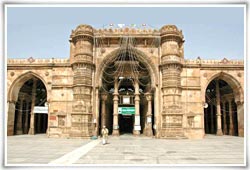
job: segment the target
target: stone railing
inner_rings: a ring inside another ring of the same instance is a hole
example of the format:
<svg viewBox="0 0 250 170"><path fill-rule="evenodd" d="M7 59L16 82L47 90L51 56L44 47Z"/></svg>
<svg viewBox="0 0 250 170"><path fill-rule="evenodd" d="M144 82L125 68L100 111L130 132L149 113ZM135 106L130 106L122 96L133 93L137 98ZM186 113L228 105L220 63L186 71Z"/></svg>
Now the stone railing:
<svg viewBox="0 0 250 170"><path fill-rule="evenodd" d="M214 65L218 66L219 65L223 66L230 65L240 65L244 66L244 60L229 60L225 58L221 60L211 60L195 59L188 59L184 60L184 64L188 64L195 65L193 64L209 65Z"/></svg>
<svg viewBox="0 0 250 170"><path fill-rule="evenodd" d="M31 57L27 59L7 59L7 64L12 64L27 65L31 65L29 64L33 65L34 63L34 65L49 64L65 64L69 63L69 59L52 59L54 58L48 59L35 59Z"/></svg>
<svg viewBox="0 0 250 170"><path fill-rule="evenodd" d="M130 28L126 27L124 28L112 28L96 29L94 30L94 34L98 36L99 35L112 34L116 35L125 34L151 34L160 35L160 34L159 30L155 29L145 28L139 29L141 28Z"/></svg>

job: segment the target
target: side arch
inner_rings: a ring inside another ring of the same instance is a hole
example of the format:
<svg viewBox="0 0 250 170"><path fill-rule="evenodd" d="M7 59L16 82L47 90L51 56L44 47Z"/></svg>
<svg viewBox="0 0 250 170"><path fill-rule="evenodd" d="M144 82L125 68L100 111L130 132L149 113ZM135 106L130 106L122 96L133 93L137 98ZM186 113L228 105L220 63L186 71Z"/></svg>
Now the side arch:
<svg viewBox="0 0 250 170"><path fill-rule="evenodd" d="M49 91L48 86L48 84L43 77L36 73L31 71L27 71L29 72L24 73L14 80L10 86L7 96L7 101L16 101L18 96L18 94L20 90L20 89L25 82L34 77L41 80L45 86L47 93L47 98L49 98L48 91Z"/></svg>
<svg viewBox="0 0 250 170"><path fill-rule="evenodd" d="M14 126L15 128L15 117L16 103L18 100L19 93L24 84L29 80L33 78L35 78L42 82L44 86L46 91L46 94L47 102L49 98L48 93L49 95L48 88L48 84L42 76L36 73L31 71L26 71L28 72L24 73L14 80L9 87L9 89L7 95L7 109L8 109L6 114L7 118L7 136L14 135L15 131ZM21 118L17 119L20 120L20 119ZM28 121L26 120L25 120L26 122ZM20 130L20 127L19 128Z"/></svg>
<svg viewBox="0 0 250 170"><path fill-rule="evenodd" d="M205 98L206 90L210 82L211 82L215 79L218 78L222 80L223 80L229 84L229 85L233 90L233 92L236 104L238 102L244 102L244 92L242 87L238 80L231 75L227 73L223 72L218 72L220 73L215 73L207 79L206 80L203 87L202 92L202 101L205 102Z"/></svg>
<svg viewBox="0 0 250 170"><path fill-rule="evenodd" d="M159 83L158 73L158 69L153 62L145 53L140 50L136 49L133 49L139 59L149 70L151 79L152 79L152 86L157 86ZM105 64L107 64L115 58L119 53L120 48L118 48L114 50L113 51L106 55L99 65L96 72L96 81L99 87L103 84L102 83L101 78L103 74L103 70L105 69Z"/></svg>

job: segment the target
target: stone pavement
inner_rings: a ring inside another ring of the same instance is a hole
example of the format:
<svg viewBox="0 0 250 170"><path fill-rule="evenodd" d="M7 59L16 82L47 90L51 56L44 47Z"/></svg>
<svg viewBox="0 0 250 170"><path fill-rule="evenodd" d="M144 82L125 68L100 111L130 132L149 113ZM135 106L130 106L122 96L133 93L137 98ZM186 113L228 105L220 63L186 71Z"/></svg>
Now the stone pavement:
<svg viewBox="0 0 250 170"><path fill-rule="evenodd" d="M37 135L33 136L29 135L20 135L18 136L11 136L7 137L7 164L11 165L22 164L40 164L63 165L69 164L80 165L117 164L133 165L158 164L210 164L244 164L244 138L231 136L222 136L206 135L205 139L193 140L186 139L176 140L157 139L141 136L139 137L135 137L131 135L123 135L119 137L109 137L109 144L105 145L101 145L101 140L75 139L46 138L46 135Z"/></svg>

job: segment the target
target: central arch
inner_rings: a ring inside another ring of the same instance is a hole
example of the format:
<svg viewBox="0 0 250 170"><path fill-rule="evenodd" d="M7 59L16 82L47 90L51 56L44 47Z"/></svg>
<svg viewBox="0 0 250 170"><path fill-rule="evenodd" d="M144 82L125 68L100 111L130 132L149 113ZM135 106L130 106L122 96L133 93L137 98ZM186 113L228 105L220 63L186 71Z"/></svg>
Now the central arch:
<svg viewBox="0 0 250 170"><path fill-rule="evenodd" d="M103 90L103 86L105 86L103 79L104 73L107 74L107 66L116 60L117 56L121 54L120 47L110 53L103 59L98 68L96 72L96 81L98 85L99 89L100 98L99 103L98 115L99 119L99 131L100 133L100 128L104 123L110 130L114 135L114 127L119 126L119 133L131 133L135 134L136 130L138 135L142 133L152 135L153 129L154 115L154 98L155 88L158 84L158 80L157 69L154 64L152 60L150 60L148 56L141 51L137 49L133 48L133 55L135 54L140 66L147 70L147 74L150 80L151 90L146 89L139 84L141 83L136 84L136 79L130 78L117 77L117 85L111 85L109 89ZM122 113L118 113L118 110L122 112L121 109L130 109L134 107L135 108L135 112L133 116L129 115L126 115ZM126 100L131 103L125 104L122 102ZM130 54L125 54L127 52L123 52L125 56L126 55L132 55ZM115 95L116 91L117 87L117 99ZM116 107L115 100L117 100L117 105ZM103 121L110 122L105 124ZM112 93L107 94L109 90ZM135 103L139 100L139 104ZM117 113L117 119L116 116L116 111ZM142 93L147 91L147 93ZM107 116L102 116L105 114ZM117 124L114 122L117 121Z"/></svg>
<svg viewBox="0 0 250 170"><path fill-rule="evenodd" d="M135 52L135 53L139 55L137 56L140 60L149 70L150 76L152 79L152 84L153 86L157 86L159 82L158 73L158 69L150 58L143 52L142 51L135 48L133 49ZM110 61L114 60L114 59L118 54L120 50L120 48L117 48L105 56L99 65L96 72L96 81L98 86L100 87L102 84L101 77L102 77L105 64L106 64Z"/></svg>

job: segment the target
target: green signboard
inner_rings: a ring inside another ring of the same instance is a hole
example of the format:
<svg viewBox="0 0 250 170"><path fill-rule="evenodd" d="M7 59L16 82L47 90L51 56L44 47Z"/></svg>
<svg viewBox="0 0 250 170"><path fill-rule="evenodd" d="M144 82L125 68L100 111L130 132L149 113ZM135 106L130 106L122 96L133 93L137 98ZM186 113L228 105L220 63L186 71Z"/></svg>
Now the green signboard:
<svg viewBox="0 0 250 170"><path fill-rule="evenodd" d="M135 114L135 107L118 107L118 114L129 115Z"/></svg>

